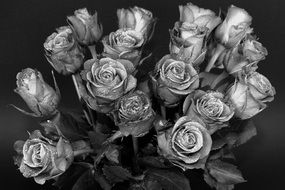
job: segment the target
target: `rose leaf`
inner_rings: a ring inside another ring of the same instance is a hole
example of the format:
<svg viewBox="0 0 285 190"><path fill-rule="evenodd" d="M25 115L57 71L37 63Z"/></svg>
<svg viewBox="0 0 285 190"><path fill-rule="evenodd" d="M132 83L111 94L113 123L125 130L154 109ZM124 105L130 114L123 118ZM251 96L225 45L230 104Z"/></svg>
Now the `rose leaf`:
<svg viewBox="0 0 285 190"><path fill-rule="evenodd" d="M114 184L120 182L122 182L129 179L130 178L132 178L132 174L126 169L120 166L111 166L105 165L102 170L105 176L110 182L110 183Z"/></svg>
<svg viewBox="0 0 285 190"><path fill-rule="evenodd" d="M145 180L150 181L148 180L155 181L156 181L161 185L162 189L169 190L174 190L172 189L181 190L191 190L189 182L187 178L181 173L177 171L174 171L162 169L149 169L146 173L146 175Z"/></svg>
<svg viewBox="0 0 285 190"><path fill-rule="evenodd" d="M212 160L214 161L210 161L207 165L207 169L209 170L209 174L218 182L222 184L229 185L231 185L246 182L246 181L242 176L241 172L238 170L236 166L229 163L224 162L220 160Z"/></svg>

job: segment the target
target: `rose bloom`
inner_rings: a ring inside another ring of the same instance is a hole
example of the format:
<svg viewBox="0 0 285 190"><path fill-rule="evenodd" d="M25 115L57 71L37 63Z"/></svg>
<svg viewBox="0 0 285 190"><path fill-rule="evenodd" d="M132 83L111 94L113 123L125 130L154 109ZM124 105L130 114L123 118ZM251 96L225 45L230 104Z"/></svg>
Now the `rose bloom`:
<svg viewBox="0 0 285 190"><path fill-rule="evenodd" d="M242 119L249 119L263 110L267 107L265 103L270 102L274 99L275 91L274 87L272 86L270 82L266 77L261 74L257 72L253 72L244 78L246 79L237 81L232 85L227 92L227 95L235 106L235 116Z"/></svg>
<svg viewBox="0 0 285 190"><path fill-rule="evenodd" d="M118 99L135 88L137 81L133 76L134 69L133 65L130 61L121 59L115 60L108 58L103 58L99 59L93 59L89 60L84 63L84 69L81 74L82 78L86 82L87 96L83 95L85 99L90 108L103 113L107 113L111 111L114 105L114 101ZM80 93L84 93L83 91Z"/></svg>
<svg viewBox="0 0 285 190"><path fill-rule="evenodd" d="M250 26L252 19L252 18L245 10L232 5L228 10L225 20L219 25L215 31L215 36L220 42L222 44L227 47L231 48L235 46L237 44L248 34L252 32L252 28L251 30Z"/></svg>
<svg viewBox="0 0 285 190"><path fill-rule="evenodd" d="M224 51L220 56L218 60L217 65L222 65L228 73L233 75L237 75L241 72L246 71L253 71L257 69L257 63L262 60L265 59L266 54L267 56L267 51L265 47L263 47L261 43L255 40L255 38L250 35L248 35L239 45L231 49L225 49Z"/></svg>
<svg viewBox="0 0 285 190"><path fill-rule="evenodd" d="M24 141L17 141L14 146L18 154L15 158L15 162L19 167L20 172L27 178L33 177L35 181L39 184L44 184L46 180L49 180L58 177L66 171L73 161L73 151L71 146L69 142L61 138L60 138L58 142L55 142L43 136L39 130L35 130L30 136L28 140Z"/></svg>
<svg viewBox="0 0 285 190"><path fill-rule="evenodd" d="M202 62L204 59L206 51L206 38L211 32L221 21L221 19L215 15L215 13L210 10L201 8L189 2L186 6L179 5L180 18L179 22L176 22L174 28L170 32L171 41L170 42L170 52L178 54L180 52L186 61L192 63L196 65Z"/></svg>
<svg viewBox="0 0 285 190"><path fill-rule="evenodd" d="M155 70L152 76L151 75L153 89L156 95L163 101L165 106L170 107L176 106L179 102L181 98L187 95L196 89L199 85L199 79L198 75L196 71L191 64L188 64L182 61L176 60L169 55L165 55L156 65Z"/></svg>
<svg viewBox="0 0 285 190"><path fill-rule="evenodd" d="M110 57L114 59L125 59L131 61L134 65L134 67L138 67L141 56L142 51L141 49L144 43L145 43L145 39L143 37L142 33L136 31L132 29L126 28L121 28L123 29L119 29L115 32L110 33L110 34L103 39L104 51L103 55Z"/></svg>
<svg viewBox="0 0 285 190"><path fill-rule="evenodd" d="M159 153L166 158L175 165L183 169L184 170L189 169L200 168L204 168L205 163L212 146L212 140L210 135L203 122L197 119L193 119L188 116L184 116L177 120L177 121L173 127L164 132L159 133L157 137Z"/></svg>
<svg viewBox="0 0 285 190"><path fill-rule="evenodd" d="M228 125L228 121L233 117L234 113L234 108L231 104L222 93L218 92L212 91L205 92L201 90L196 90L195 92L187 96L184 102L183 107L183 111L185 115L191 116L195 115L204 121L205 124L210 133L211 134L223 127L229 126Z"/></svg>
<svg viewBox="0 0 285 190"><path fill-rule="evenodd" d="M151 102L149 98L144 92L138 90L136 91L128 94L124 96L118 100L115 106L115 110L112 114L116 125L120 128L121 133L122 133L126 136L131 135L136 136L136 137L145 135L149 131L152 126L152 123L154 119L155 113L152 108L151 106Z"/></svg>
<svg viewBox="0 0 285 190"><path fill-rule="evenodd" d="M77 40L79 42L86 45L91 45L98 41L101 37L103 32L102 24L101 26L98 22L97 13L96 11L94 15L90 15L90 14L86 8L82 8L84 9L79 9L75 11L73 16L69 16L68 15L67 20L74 33Z"/></svg>
<svg viewBox="0 0 285 190"><path fill-rule="evenodd" d="M44 44L45 51L46 53L46 57L48 61L54 68L57 72L62 74L65 75L75 73L81 66L83 64L84 56L82 52L82 49L77 43L73 37L72 29L68 26L64 26L59 28L58 27L57 32L56 32L50 35L46 40Z"/></svg>
<svg viewBox="0 0 285 190"><path fill-rule="evenodd" d="M24 100L27 104L30 109L34 112L34 116L50 116L56 113L57 111L57 107L59 103L60 99L60 95L59 91L56 92L53 88L46 83L43 78L41 73L39 71L31 69L32 68L26 68L17 74L16 79L17 77L16 85L17 83L17 87L14 91L20 95Z"/></svg>
<svg viewBox="0 0 285 190"><path fill-rule="evenodd" d="M152 12L149 11L145 9L135 6L135 7L127 9L118 9L117 11L117 15L120 29L127 28L135 31L142 34L144 36L144 40L147 41L152 37L152 35L156 21L156 20L153 16Z"/></svg>

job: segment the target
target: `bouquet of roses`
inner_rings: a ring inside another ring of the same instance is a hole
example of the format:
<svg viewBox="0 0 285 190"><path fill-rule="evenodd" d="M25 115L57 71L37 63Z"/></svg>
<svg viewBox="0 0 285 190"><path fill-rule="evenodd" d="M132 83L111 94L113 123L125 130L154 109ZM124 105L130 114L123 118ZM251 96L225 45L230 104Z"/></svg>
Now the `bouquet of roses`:
<svg viewBox="0 0 285 190"><path fill-rule="evenodd" d="M94 188L107 190L112 189L137 189L144 190L159 189L172 190L177 189L190 190L192 175L202 176L208 185L218 190L233 189L235 184L246 182L241 173L234 164L233 148L243 144L256 134L256 128L250 119L266 108L266 103L274 99L275 91L268 79L257 71L259 61L263 60L268 53L254 34L251 25L252 17L243 9L233 6L229 7L226 15L218 15L211 11L189 3L179 6L180 18L170 30L169 52L156 63L150 43L157 20L150 11L137 7L117 10L118 29L103 37L103 28L98 20L97 13L92 14L85 8L76 10L73 15L67 17L67 26L60 27L46 39L44 45L45 55L49 63L58 73L72 77L78 97L82 107L79 113L59 109L60 91L53 73L54 88L45 82L41 73L35 69L27 68L17 74L17 86L15 90L24 100L32 112L13 106L18 110L28 115L41 118L40 124L41 130L30 131L28 140L15 142L16 155L14 159L24 177L33 178L37 184L42 184L51 179L59 189L85 189Z"/></svg>

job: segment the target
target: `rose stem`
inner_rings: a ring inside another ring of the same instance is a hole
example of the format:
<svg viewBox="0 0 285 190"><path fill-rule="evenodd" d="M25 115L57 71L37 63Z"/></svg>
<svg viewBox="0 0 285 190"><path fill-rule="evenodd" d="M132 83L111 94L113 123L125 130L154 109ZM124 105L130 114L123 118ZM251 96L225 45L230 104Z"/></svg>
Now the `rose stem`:
<svg viewBox="0 0 285 190"><path fill-rule="evenodd" d="M205 72L209 72L211 70L215 63L218 58L222 52L223 50L224 52L225 47L223 45L219 44L218 44L215 50L215 52L213 56L211 58L208 64L205 69Z"/></svg>
<svg viewBox="0 0 285 190"><path fill-rule="evenodd" d="M84 154L86 154L91 153L95 150L91 149L88 148L88 149L77 150L73 152L74 157Z"/></svg>
<svg viewBox="0 0 285 190"><path fill-rule="evenodd" d="M76 78L76 77L73 73L72 78L73 82L78 96L78 98L81 103L83 110L85 116L90 124L94 127L95 127L95 119L94 119L92 110L87 106L86 105L88 112L86 112L86 110L84 108L82 99L78 86Z"/></svg>
<svg viewBox="0 0 285 190"><path fill-rule="evenodd" d="M165 118L166 120L166 108L162 105L160 105L161 113L161 114L164 120Z"/></svg>
<svg viewBox="0 0 285 190"><path fill-rule="evenodd" d="M139 168L137 162L138 147L138 138L133 136L132 137L133 147L134 153L134 157L133 161L134 169L135 172L138 172Z"/></svg>
<svg viewBox="0 0 285 190"><path fill-rule="evenodd" d="M97 58L96 47L95 45L90 45L92 46L88 46L89 50L90 50L91 54L94 59Z"/></svg>

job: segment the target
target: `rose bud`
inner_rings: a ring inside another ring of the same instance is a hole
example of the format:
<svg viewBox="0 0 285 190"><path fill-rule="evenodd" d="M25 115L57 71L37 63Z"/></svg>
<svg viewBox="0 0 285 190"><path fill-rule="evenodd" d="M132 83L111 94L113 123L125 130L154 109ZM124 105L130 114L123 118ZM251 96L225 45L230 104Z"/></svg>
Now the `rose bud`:
<svg viewBox="0 0 285 190"><path fill-rule="evenodd" d="M89 60L84 63L84 69L81 73L82 78L86 83L86 87L82 86L82 83L79 83L79 88L80 92L90 108L99 112L106 113L110 112L113 108L115 100L119 99L121 97L135 88L137 81L132 74L134 70L133 64L129 61L120 59L116 60L109 58L102 58L100 59L93 59Z"/></svg>
<svg viewBox="0 0 285 190"><path fill-rule="evenodd" d="M91 45L98 41L101 37L103 33L103 30L102 25L98 23L97 13L96 11L94 15L90 15L90 14L86 8L82 8L84 9L79 9L75 11L73 16L68 16L67 19L68 22L73 31L74 34L78 42L85 45Z"/></svg>
<svg viewBox="0 0 285 190"><path fill-rule="evenodd" d="M246 35L252 32L252 28L250 28L250 23L251 25L252 18L245 10L232 5L228 10L225 20L218 27L215 32L215 36L220 42L221 43L227 47L233 47L239 43Z"/></svg>
<svg viewBox="0 0 285 190"><path fill-rule="evenodd" d="M184 170L189 169L200 168L204 168L205 163L212 146L212 140L210 135L203 122L198 119L193 119L188 116L184 116L177 120L173 127L169 129L164 132L158 134L157 138L158 144L158 153L166 158L175 165L183 169Z"/></svg>
<svg viewBox="0 0 285 190"><path fill-rule="evenodd" d="M27 178L33 177L36 183L40 184L44 184L48 180L53 179L59 176L65 172L69 167L73 161L74 153L71 144L67 141L61 138L56 142L47 138L43 136L39 130L35 130L30 136L28 140L24 141L17 141L14 146L18 154L15 158L15 162L19 167L20 172Z"/></svg>
<svg viewBox="0 0 285 190"><path fill-rule="evenodd" d="M237 75L241 72L246 71L246 72L253 71L257 69L257 63L262 60L264 59L267 54L267 52L266 48L262 46L262 44L257 41L251 36L247 36L240 44L232 49L226 49L221 55L218 60L217 65L223 65L223 66L228 73L233 75Z"/></svg>
<svg viewBox="0 0 285 190"><path fill-rule="evenodd" d="M145 41L149 41L152 36L152 35L156 21L157 20L153 18L152 12L149 11L145 9L135 6L135 7L127 9L118 9L117 11L117 15L119 24L119 28L122 29L127 28L135 31L143 36Z"/></svg>
<svg viewBox="0 0 285 190"><path fill-rule="evenodd" d="M210 134L212 134L216 131L224 127L228 126L228 121L233 117L234 113L234 108L231 104L222 93L213 91L205 92L201 90L197 90L192 94L188 95L185 100L183 106L183 111L185 115L190 116L196 115L198 117L206 124L206 128L207 128Z"/></svg>
<svg viewBox="0 0 285 190"><path fill-rule="evenodd" d="M84 56L82 52L82 49L77 43L73 37L73 34L71 28L67 26L63 26L63 27L58 28L56 32L49 36L44 44L45 51L46 53L46 57L48 61L58 73L60 73L64 75L75 73L81 66L83 64Z"/></svg>
<svg viewBox="0 0 285 190"><path fill-rule="evenodd" d="M188 64L182 61L176 60L169 55L165 55L156 65L155 70L152 76L151 75L153 90L155 95L161 99L166 107L171 107L176 106L179 102L181 98L187 95L196 89L199 85L199 79L198 75L196 71L191 64Z"/></svg>
<svg viewBox="0 0 285 190"><path fill-rule="evenodd" d="M145 135L150 129L155 116L155 112L153 110L151 106L151 102L149 98L144 92L140 91L137 90L136 92L130 93L126 95L121 98L116 102L115 109L112 114L116 125L120 128L120 132L125 136L132 135L136 137Z"/></svg>
<svg viewBox="0 0 285 190"><path fill-rule="evenodd" d="M231 86L227 92L227 95L235 107L235 116L242 119L249 119L263 110L267 107L265 103L274 100L275 90L268 79L264 76L257 72L253 72L247 76L246 76L244 80L240 80L234 83L232 87Z"/></svg>
<svg viewBox="0 0 285 190"><path fill-rule="evenodd" d="M212 47L211 57L205 70L207 72L209 72L214 65L216 61L219 57L222 52L227 48L229 49L233 48L238 45L244 37L252 32L252 28L250 28L250 23L251 25L252 18L245 10L232 5L228 10L225 20L219 25L215 31L215 37L218 42L215 46Z"/></svg>
<svg viewBox="0 0 285 190"><path fill-rule="evenodd" d="M103 55L109 57L113 59L125 59L131 61L134 65L134 67L137 67L141 58L142 51L142 47L145 41L143 37L142 33L136 31L131 29L123 28L124 29L119 29L115 32L110 33L109 36L104 37L102 41L104 46L104 51Z"/></svg>
<svg viewBox="0 0 285 190"><path fill-rule="evenodd" d="M193 65L197 65L201 63L204 59L206 51L206 38L211 32L221 21L220 17L216 16L215 13L210 10L201 8L189 2L186 6L179 5L180 18L179 22L176 22L174 28L170 32L171 41L170 42L170 52L178 54L180 51L187 62L193 63Z"/></svg>
<svg viewBox="0 0 285 190"><path fill-rule="evenodd" d="M26 68L17 74L16 78L17 78L16 85L17 83L17 87L14 91L20 95L24 100L28 106L34 113L30 114L18 108L17 109L23 112L36 117L51 116L57 113L57 107L59 103L60 99L60 93L57 87L56 82L55 84L57 91L56 91L44 81L42 75L39 71L31 69L32 68Z"/></svg>

